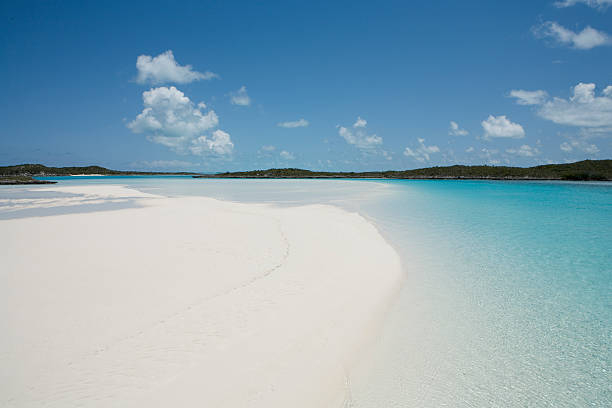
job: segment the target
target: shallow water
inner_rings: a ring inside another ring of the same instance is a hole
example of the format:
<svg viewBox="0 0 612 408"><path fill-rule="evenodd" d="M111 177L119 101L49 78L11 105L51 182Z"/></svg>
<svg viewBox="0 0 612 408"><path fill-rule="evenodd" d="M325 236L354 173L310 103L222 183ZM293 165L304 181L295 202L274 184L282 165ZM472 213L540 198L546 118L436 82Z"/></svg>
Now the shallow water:
<svg viewBox="0 0 612 408"><path fill-rule="evenodd" d="M612 406L612 183L457 181L210 180L185 177L88 178L59 179L61 185L102 183L126 185L147 192L165 195L204 195L232 201L265 202L280 204L329 203L359 212L373 221L401 255L406 269L406 284L393 307L372 352L350 377L352 407L526 407L557 407ZM40 212L0 205L0 218L41 215L67 211L99 211L101 207L57 208ZM35 187L4 187L0 189L0 200L14 197L50 199Z"/></svg>
<svg viewBox="0 0 612 408"><path fill-rule="evenodd" d="M390 200L381 200L367 210L406 259L408 281L393 310L371 361L352 379L353 407L441 407L491 407L557 407L612 406L612 184L451 181L394 181L400 192Z"/></svg>

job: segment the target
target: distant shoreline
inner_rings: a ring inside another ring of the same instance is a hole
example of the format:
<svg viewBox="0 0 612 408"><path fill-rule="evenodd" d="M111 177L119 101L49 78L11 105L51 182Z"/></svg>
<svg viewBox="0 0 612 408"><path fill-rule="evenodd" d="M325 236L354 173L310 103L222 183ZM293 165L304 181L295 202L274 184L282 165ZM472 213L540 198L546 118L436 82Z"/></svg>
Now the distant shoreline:
<svg viewBox="0 0 612 408"><path fill-rule="evenodd" d="M363 172L342 172L314 171L296 168L273 168L265 170L259 170L206 174L191 172L153 172L123 171L113 170L98 166L76 167L49 167L39 164L26 164L0 167L0 177L20 177L24 178L64 176L187 176L210 179L219 178L232 179L381 179L452 180L503 180L550 181L555 180L578 181L612 181L612 160L584 160L578 162L562 164L552 164L527 167L494 166L482 165L457 165L441 167L433 167L408 170L369 171Z"/></svg>
<svg viewBox="0 0 612 408"><path fill-rule="evenodd" d="M255 176L192 176L192 178L223 179L281 179L294 180L317 179L321 179L338 180L342 179L377 180L467 180L465 181L474 180L509 181L600 181L611 182L612 180L586 179L587 180L575 179L553 178L510 177L449 177L375 177L335 176L318 176L288 177L276 176L278 177Z"/></svg>
<svg viewBox="0 0 612 408"><path fill-rule="evenodd" d="M0 176L0 185L29 185L52 184L56 184L56 181L42 180L37 180L32 177L28 176Z"/></svg>
<svg viewBox="0 0 612 408"><path fill-rule="evenodd" d="M225 178L258 179L339 179L347 178L354 179L405 179L466 180L559 180L582 181L605 181L612 180L612 160L586 160L578 162L565 164L556 164L536 166L527 168L502 166L475 166L457 165L442 167L435 167L398 171L340 172L322 172L293 168L260 170L240 172L229 172L205 175L194 175L193 178Z"/></svg>
<svg viewBox="0 0 612 408"><path fill-rule="evenodd" d="M0 166L0 177L13 177L17 176L30 177L44 177L67 176L134 176L138 175L142 176L153 175L181 175L185 176L196 175L200 175L203 173L191 172L156 172L134 171L126 171L114 170L98 166L61 167L50 167L40 164L21 164L9 166Z"/></svg>

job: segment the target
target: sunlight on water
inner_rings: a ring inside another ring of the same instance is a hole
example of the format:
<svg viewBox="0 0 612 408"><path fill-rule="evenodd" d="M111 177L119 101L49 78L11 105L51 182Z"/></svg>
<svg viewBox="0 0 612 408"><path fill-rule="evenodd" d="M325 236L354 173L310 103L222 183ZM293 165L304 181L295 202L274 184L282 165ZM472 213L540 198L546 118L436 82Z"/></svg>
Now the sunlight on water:
<svg viewBox="0 0 612 408"><path fill-rule="evenodd" d="M400 251L406 263L408 281L393 310L373 356L353 377L353 407L403 406L416 407L464 406L543 407L612 406L612 351L610 343L612 336L612 184L425 181L393 181L399 192L392 199L381 201L366 209Z"/></svg>
<svg viewBox="0 0 612 408"><path fill-rule="evenodd" d="M612 406L612 183L437 181L208 180L195 180L188 177L89 178L60 180L61 185L102 183L126 185L145 192L169 196L202 195L226 200L294 205L326 202L359 212L372 221L403 257L407 280L391 311L378 341L350 377L351 407L559 407ZM53 200L53 195L36 191L36 187L0 189L0 199L12 198ZM32 212L13 211L3 217L32 216ZM94 212L105 208L91 207Z"/></svg>

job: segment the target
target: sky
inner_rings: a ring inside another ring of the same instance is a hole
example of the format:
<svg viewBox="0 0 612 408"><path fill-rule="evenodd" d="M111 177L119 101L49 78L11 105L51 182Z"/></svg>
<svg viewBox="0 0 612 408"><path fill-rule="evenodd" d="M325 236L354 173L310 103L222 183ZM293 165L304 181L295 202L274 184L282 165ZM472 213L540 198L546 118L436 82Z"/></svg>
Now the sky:
<svg viewBox="0 0 612 408"><path fill-rule="evenodd" d="M149 1L145 2L23 1L0 3L0 76L6 79L0 95L0 165L39 163L52 166L99 165L115 169L210 172L285 167L348 171L408 169L450 164L532 165L612 158L612 0L407 1Z"/></svg>

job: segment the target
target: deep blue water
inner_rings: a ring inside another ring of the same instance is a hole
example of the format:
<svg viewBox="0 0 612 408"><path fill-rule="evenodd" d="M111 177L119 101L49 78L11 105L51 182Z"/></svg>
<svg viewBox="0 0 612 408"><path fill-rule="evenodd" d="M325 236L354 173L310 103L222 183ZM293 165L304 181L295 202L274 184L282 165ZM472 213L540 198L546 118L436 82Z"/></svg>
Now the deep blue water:
<svg viewBox="0 0 612 408"><path fill-rule="evenodd" d="M319 202L336 204L370 218L403 258L407 281L390 312L377 343L350 379L353 407L612 407L612 183L453 181L208 180L185 177L140 177L96 178L60 178L60 184L120 184L162 195L204 195L233 201L270 202L288 206ZM35 188L0 189L0 198L38 196ZM28 216L32 213L16 211L8 216Z"/></svg>

